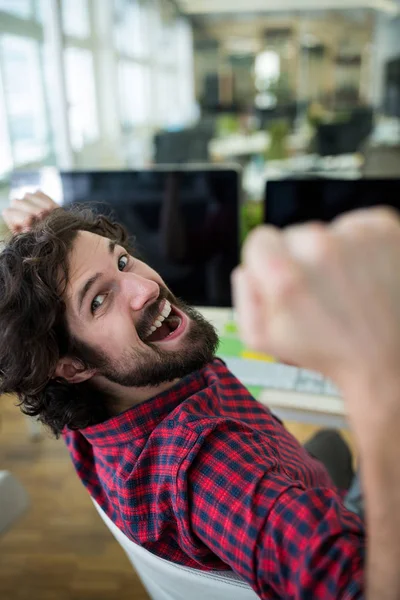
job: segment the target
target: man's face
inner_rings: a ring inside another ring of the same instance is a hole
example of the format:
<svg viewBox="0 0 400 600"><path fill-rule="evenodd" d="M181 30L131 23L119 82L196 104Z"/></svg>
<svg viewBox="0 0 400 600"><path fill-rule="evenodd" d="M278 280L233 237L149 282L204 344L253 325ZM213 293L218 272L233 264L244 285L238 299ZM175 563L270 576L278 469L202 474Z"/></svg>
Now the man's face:
<svg viewBox="0 0 400 600"><path fill-rule="evenodd" d="M198 313L174 297L158 274L143 262L129 255L123 247L114 244L108 239L82 230L77 236L69 260L69 281L66 293L67 321L70 333L76 342L79 357L111 381L126 386L153 386L182 377L203 366L213 358L218 341L214 328Z"/></svg>

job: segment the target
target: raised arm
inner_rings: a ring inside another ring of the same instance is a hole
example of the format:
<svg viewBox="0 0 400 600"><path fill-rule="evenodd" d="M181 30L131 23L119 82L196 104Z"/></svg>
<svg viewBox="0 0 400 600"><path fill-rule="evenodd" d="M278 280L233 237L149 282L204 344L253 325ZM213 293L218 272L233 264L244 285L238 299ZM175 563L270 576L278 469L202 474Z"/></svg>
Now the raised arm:
<svg viewBox="0 0 400 600"><path fill-rule="evenodd" d="M400 354L400 223L396 214L387 209L373 209L349 214L339 219L329 227L317 224L292 228L282 232L269 227L260 228L251 235L245 247L243 265L233 276L235 295L242 335L248 344L303 367L317 370L334 380L343 393L349 418L359 446L365 496L368 542L365 580L367 599L372 600L398 600L400 596L400 378L399 370Z"/></svg>

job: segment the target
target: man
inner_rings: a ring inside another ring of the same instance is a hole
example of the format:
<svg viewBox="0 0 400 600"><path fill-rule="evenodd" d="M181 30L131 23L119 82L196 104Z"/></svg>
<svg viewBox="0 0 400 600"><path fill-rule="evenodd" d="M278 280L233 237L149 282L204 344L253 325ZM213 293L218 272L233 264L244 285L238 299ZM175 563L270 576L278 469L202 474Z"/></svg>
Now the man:
<svg viewBox="0 0 400 600"><path fill-rule="evenodd" d="M360 519L344 507L341 496L321 464L310 457L265 407L259 405L214 355L217 339L213 328L199 315L174 297L157 273L131 255L123 230L101 217L81 216L57 209L31 229L12 238L0 256L0 348L1 392L17 392L23 411L37 416L57 434L63 433L79 476L94 499L129 537L161 557L200 569L233 569L245 578L261 598L363 598L365 534ZM365 392L367 408L375 414L366 375L377 352L364 353L365 362L353 360L355 377L346 369L352 333L344 298L339 298L339 311L326 326L324 302L333 303L334 294L319 290L315 272L324 271L324 260L315 261L306 243L297 251L296 230L286 246L276 231L268 242L262 261L259 245L264 252L265 239L250 241L243 269L237 273L235 286L243 332L253 346L271 349L284 359L324 371L355 399L351 416L365 458L370 458L362 423L371 435L370 417L357 415L356 401ZM384 592L375 598L397 598L398 585L392 566L395 543L384 516L374 514L375 553L370 553L380 565L378 523L389 538L382 543L389 568L382 571L391 585L376 586L375 561L368 566L370 589ZM376 507L383 498L376 485L393 473L392 455L387 466L386 456L364 461L372 467L367 476L371 505ZM343 310L345 326L342 346L334 327ZM348 262L338 263L335 253L331 260L337 278ZM393 493L381 505L394 511ZM397 376L387 380L388 368L384 380L392 384L391 393L395 395ZM290 320L297 309L305 325ZM374 450L382 439L382 431L372 438ZM346 256L353 269L356 253ZM310 338L305 324L318 333ZM25 212L21 203L10 210ZM292 245L299 261L291 259ZM389 468L380 475L379 464ZM264 267L266 283L260 284ZM395 532L398 524L391 512ZM27 229L22 218L19 229Z"/></svg>

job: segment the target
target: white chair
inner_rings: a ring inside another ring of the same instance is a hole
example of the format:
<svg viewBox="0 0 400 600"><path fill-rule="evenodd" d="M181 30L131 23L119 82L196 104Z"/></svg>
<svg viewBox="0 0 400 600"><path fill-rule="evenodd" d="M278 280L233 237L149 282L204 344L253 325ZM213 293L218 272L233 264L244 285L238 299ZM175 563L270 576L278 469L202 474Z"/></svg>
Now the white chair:
<svg viewBox="0 0 400 600"><path fill-rule="evenodd" d="M131 563L140 577L150 596L154 600L259 600L259 597L243 579L231 571L207 572L179 565L159 557L133 542L116 526L94 500L92 499L95 506L100 515L116 539L122 547Z"/></svg>
<svg viewBox="0 0 400 600"><path fill-rule="evenodd" d="M0 534L4 531L25 511L29 504L28 496L24 488L18 480L9 471L0 471Z"/></svg>

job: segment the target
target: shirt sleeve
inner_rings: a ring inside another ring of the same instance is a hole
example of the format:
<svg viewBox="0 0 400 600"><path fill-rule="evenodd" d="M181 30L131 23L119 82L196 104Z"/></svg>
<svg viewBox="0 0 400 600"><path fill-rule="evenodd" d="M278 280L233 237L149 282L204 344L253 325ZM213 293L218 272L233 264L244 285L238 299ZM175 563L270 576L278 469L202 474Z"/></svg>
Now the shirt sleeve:
<svg viewBox="0 0 400 600"><path fill-rule="evenodd" d="M177 506L181 538L184 542L186 552L194 558L199 557L202 543L246 580L262 599L289 598L295 600L351 600L363 598L363 579L365 544L365 534L361 520L345 508L337 492L327 488L306 488L301 482L286 472L274 446L266 437L247 427L234 422L228 425L225 421L204 434L199 434L180 466L177 479Z"/></svg>

